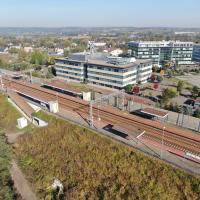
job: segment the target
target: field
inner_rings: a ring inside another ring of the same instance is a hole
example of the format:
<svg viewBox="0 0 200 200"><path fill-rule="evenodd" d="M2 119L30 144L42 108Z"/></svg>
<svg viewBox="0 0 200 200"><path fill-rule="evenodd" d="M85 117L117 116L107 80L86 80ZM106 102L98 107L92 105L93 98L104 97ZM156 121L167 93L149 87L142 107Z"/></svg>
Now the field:
<svg viewBox="0 0 200 200"><path fill-rule="evenodd" d="M12 149L7 143L6 145L6 140L4 134L7 132L15 131L16 129L16 121L19 116L20 116L18 112L15 110L16 109L9 104L4 96L0 95L0 199L5 200L10 200L14 198L14 193L12 189L12 184L9 172L10 162L12 158Z"/></svg>
<svg viewBox="0 0 200 200"><path fill-rule="evenodd" d="M49 197L49 187L52 183L54 176L61 180L64 186L64 198L71 199L139 199L143 200L148 199L178 200L189 199L196 200L200 199L200 179L197 178L162 162L144 155L135 150L117 142L97 134L89 130L47 115L39 112L39 116L50 122L48 127L35 130L30 134L26 134L20 138L15 152L19 163L26 175L28 179L33 185L38 196L42 199Z"/></svg>

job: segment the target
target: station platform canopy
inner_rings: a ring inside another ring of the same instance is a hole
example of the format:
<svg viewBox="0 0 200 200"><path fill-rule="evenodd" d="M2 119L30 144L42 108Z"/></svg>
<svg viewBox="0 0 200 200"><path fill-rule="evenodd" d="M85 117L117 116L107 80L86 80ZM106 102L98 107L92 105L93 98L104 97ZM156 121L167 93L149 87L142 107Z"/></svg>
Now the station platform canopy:
<svg viewBox="0 0 200 200"><path fill-rule="evenodd" d="M168 117L168 113L163 111L157 110L153 108L145 108L139 111L141 112L141 113L149 115L155 117L162 119L164 119Z"/></svg>
<svg viewBox="0 0 200 200"><path fill-rule="evenodd" d="M82 91L80 89L72 87L72 86L68 84L58 80L54 80L50 82L47 82L43 83L42 87L43 85L43 87L47 87L53 90L55 90L59 92L68 93L75 95L80 96L82 95Z"/></svg>

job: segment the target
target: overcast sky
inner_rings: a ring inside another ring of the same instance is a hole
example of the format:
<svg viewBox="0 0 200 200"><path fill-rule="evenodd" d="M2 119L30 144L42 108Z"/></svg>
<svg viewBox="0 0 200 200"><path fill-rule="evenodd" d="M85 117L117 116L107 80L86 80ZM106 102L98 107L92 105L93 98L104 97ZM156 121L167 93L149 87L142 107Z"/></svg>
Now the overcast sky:
<svg viewBox="0 0 200 200"><path fill-rule="evenodd" d="M79 26L87 26L91 27L104 26L132 26L137 27L152 26L159 27L157 26L166 27L196 27L200 28L200 0L0 0L0 27L56 27Z"/></svg>

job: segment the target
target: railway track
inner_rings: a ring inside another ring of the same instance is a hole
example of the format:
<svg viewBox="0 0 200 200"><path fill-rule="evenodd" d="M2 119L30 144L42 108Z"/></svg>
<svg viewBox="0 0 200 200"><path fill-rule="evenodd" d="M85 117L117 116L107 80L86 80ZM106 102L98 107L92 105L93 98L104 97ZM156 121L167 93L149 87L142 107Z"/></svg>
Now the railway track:
<svg viewBox="0 0 200 200"><path fill-rule="evenodd" d="M161 143L162 138L162 134L163 128L161 124L157 122L153 122L149 120L143 119L139 117L129 115L117 110L109 108L99 108L95 106L93 108L93 114L94 118L100 116L102 120L115 125L115 124L120 125L131 127L136 127L139 129L145 130L145 135L143 136ZM32 84L20 82L21 81L10 80L6 78L3 78L4 84L8 87L28 94L47 101L54 100L57 98L60 106L65 109L69 109L81 114L89 113L89 106L88 102L72 97L63 94L59 94L54 91L48 90ZM176 128L172 127L167 127L165 131L164 142L167 146L174 146L181 150L185 152L191 152L196 154L200 154L200 137L195 136L188 132L183 133L181 129Z"/></svg>

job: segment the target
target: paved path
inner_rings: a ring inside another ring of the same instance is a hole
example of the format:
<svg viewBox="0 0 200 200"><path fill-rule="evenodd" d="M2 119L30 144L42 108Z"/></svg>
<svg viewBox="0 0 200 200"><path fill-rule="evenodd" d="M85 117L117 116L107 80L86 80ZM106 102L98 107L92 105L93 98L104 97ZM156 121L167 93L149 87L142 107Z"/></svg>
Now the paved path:
<svg viewBox="0 0 200 200"><path fill-rule="evenodd" d="M21 196L23 200L37 200L37 198L33 192L32 191L25 177L18 166L16 162L13 160L11 163L11 167L10 172L12 179L14 182L14 186L17 190L18 192Z"/></svg>
<svg viewBox="0 0 200 200"><path fill-rule="evenodd" d="M21 170L18 166L15 160L12 160L11 165L10 172L12 179L14 183L14 187L16 188L17 192L21 197L24 200L37 200L37 198L30 187L28 182L23 174ZM19 132L17 133L10 133L6 134L7 139L8 143L12 144L16 142L16 141L19 136L24 134L24 132Z"/></svg>
<svg viewBox="0 0 200 200"><path fill-rule="evenodd" d="M6 135L7 141L10 145L11 144L15 143L17 139L19 136L24 134L24 132L19 132L17 133L7 133Z"/></svg>

